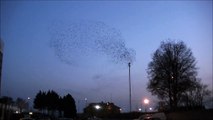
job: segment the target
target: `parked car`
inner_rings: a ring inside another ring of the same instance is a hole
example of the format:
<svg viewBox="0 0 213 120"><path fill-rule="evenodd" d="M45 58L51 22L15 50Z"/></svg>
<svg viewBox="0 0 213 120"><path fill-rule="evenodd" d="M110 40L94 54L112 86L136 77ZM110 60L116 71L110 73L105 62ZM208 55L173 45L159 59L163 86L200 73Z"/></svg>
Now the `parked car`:
<svg viewBox="0 0 213 120"><path fill-rule="evenodd" d="M147 114L140 116L138 120L166 120L166 115L163 113L155 113L153 114Z"/></svg>
<svg viewBox="0 0 213 120"><path fill-rule="evenodd" d="M35 120L32 118L27 117L25 118L20 118L20 120Z"/></svg>
<svg viewBox="0 0 213 120"><path fill-rule="evenodd" d="M74 120L71 118L58 118L58 120Z"/></svg>

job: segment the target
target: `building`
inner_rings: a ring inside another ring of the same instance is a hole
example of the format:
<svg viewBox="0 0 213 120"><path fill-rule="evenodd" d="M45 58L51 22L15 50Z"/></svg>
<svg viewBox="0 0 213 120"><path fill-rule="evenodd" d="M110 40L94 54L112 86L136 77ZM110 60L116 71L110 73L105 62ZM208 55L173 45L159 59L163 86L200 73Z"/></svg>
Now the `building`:
<svg viewBox="0 0 213 120"><path fill-rule="evenodd" d="M104 117L108 117L113 115L121 113L120 112L120 107L117 106L113 103L108 102L106 103L103 102L99 103L91 103L84 109L84 113L88 114L89 116Z"/></svg>

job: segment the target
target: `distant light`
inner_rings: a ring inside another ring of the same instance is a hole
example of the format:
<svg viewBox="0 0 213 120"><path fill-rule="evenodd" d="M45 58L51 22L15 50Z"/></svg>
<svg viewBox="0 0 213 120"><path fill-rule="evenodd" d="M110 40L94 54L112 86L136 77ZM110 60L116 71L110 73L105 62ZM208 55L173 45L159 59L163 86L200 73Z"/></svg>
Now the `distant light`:
<svg viewBox="0 0 213 120"><path fill-rule="evenodd" d="M19 111L15 111L16 114L19 114Z"/></svg>
<svg viewBox="0 0 213 120"><path fill-rule="evenodd" d="M122 111L121 107L119 110Z"/></svg>
<svg viewBox="0 0 213 120"><path fill-rule="evenodd" d="M142 109L140 108L137 110L142 111Z"/></svg>
<svg viewBox="0 0 213 120"><path fill-rule="evenodd" d="M148 99L144 99L144 103L147 104L149 104L149 100Z"/></svg>
<svg viewBox="0 0 213 120"><path fill-rule="evenodd" d="M101 109L101 106L99 105L95 105L95 107L97 110Z"/></svg>
<svg viewBox="0 0 213 120"><path fill-rule="evenodd" d="M33 112L29 112L29 115L33 115Z"/></svg>
<svg viewBox="0 0 213 120"><path fill-rule="evenodd" d="M152 111L152 108L150 106L149 110Z"/></svg>
<svg viewBox="0 0 213 120"><path fill-rule="evenodd" d="M26 99L30 100L32 98L29 97Z"/></svg>
<svg viewBox="0 0 213 120"><path fill-rule="evenodd" d="M87 98L85 98L85 101L87 101Z"/></svg>

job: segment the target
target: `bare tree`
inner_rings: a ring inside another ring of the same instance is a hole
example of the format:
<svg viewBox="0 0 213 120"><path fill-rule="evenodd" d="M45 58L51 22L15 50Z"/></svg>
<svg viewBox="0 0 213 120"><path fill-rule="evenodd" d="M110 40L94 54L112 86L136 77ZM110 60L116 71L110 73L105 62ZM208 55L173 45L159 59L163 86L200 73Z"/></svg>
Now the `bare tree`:
<svg viewBox="0 0 213 120"><path fill-rule="evenodd" d="M170 107L170 109L176 109L182 95L185 92L196 87L197 75L197 71L195 58L192 53L190 49L181 41L180 42L170 41L165 41L167 42L162 42L159 48L155 51L153 55L152 60L148 65L148 67L147 71L149 80L147 88L153 95L157 95L160 99L168 102Z"/></svg>
<svg viewBox="0 0 213 120"><path fill-rule="evenodd" d="M183 96L182 95L183 101L182 99L182 104L186 104L184 105L188 108L203 108L204 106L204 99L208 97L211 93L211 91L207 89L208 87L208 86L204 84L203 85L199 79L195 85L195 88L189 90L185 92ZM184 99L185 97L185 101Z"/></svg>
<svg viewBox="0 0 213 120"><path fill-rule="evenodd" d="M26 109L26 111L29 107L29 103L25 100L21 98L17 98L15 102L18 107L22 113L23 108L24 109Z"/></svg>

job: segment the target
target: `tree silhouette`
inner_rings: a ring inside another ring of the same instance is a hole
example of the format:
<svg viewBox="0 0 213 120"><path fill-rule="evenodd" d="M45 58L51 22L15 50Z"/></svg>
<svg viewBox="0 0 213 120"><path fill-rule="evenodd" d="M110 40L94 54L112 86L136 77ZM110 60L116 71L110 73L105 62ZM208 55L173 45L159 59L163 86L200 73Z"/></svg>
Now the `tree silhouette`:
<svg viewBox="0 0 213 120"><path fill-rule="evenodd" d="M51 112L51 114L52 116L57 109L58 111L59 103L59 96L56 92L52 90L51 92L50 89L47 93L45 92L39 91L39 94L38 92L34 100L34 108L38 109L42 111L45 110L49 110L47 111Z"/></svg>
<svg viewBox="0 0 213 120"><path fill-rule="evenodd" d="M64 96L62 102L63 100L62 104L62 108L64 112L64 116L70 118L75 118L76 116L77 111L76 108L75 101L71 95L70 94L66 94L68 95Z"/></svg>
<svg viewBox="0 0 213 120"><path fill-rule="evenodd" d="M181 98L181 103L184 104L187 109L194 109L199 108L197 109L201 108L204 108L204 104L203 103L205 98L207 98L211 93L211 91L207 89L208 86L204 84L203 85L199 79L197 82L198 83L196 83L194 88L189 90L185 92Z"/></svg>
<svg viewBox="0 0 213 120"><path fill-rule="evenodd" d="M58 108L59 112L59 116L62 117L63 115L62 116L63 108L63 98L61 97L59 97Z"/></svg>
<svg viewBox="0 0 213 120"><path fill-rule="evenodd" d="M56 92L52 90L53 91L48 91L46 97L47 102L48 100L47 105L47 109L50 110L54 111L54 110L58 109L59 103L59 96Z"/></svg>
<svg viewBox="0 0 213 120"><path fill-rule="evenodd" d="M148 69L147 71L149 79L148 85L147 88L153 95L157 95L160 99L167 101L169 103L170 109L176 109L181 97L183 93L191 89L194 89L196 84L197 78L196 79L197 73L197 71L195 59L190 49L181 41L181 42L168 41L166 42L162 42L159 48L155 51L153 55L152 60L148 65Z"/></svg>
<svg viewBox="0 0 213 120"><path fill-rule="evenodd" d="M37 109L41 110L42 111L46 109L47 107L47 99L46 101L47 96L46 98L46 93L41 91L39 91L36 96L34 100L34 108Z"/></svg>
<svg viewBox="0 0 213 120"><path fill-rule="evenodd" d="M0 103L8 105L12 105L14 102L12 98L7 96L2 96L4 97L0 98Z"/></svg>
<svg viewBox="0 0 213 120"><path fill-rule="evenodd" d="M47 93L45 92L39 91L36 96L34 100L34 108L38 109L42 111L44 110L48 110L49 113L53 116L55 115L53 114L57 111L59 112L60 116L63 116L62 113L64 113L64 118L65 117L72 118L76 117L76 108L75 101L71 95L69 94L63 97L63 98L59 96L56 92L52 90L51 92L50 89Z"/></svg>

